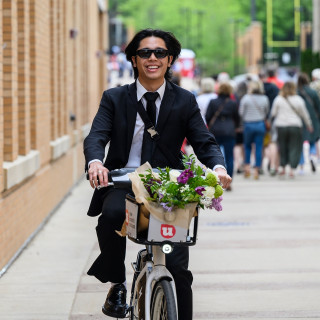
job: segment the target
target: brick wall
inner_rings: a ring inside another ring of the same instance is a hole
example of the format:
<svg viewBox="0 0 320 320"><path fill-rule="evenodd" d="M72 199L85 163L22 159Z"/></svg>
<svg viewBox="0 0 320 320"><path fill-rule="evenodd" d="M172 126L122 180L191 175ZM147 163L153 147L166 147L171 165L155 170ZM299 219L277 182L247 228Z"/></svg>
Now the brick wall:
<svg viewBox="0 0 320 320"><path fill-rule="evenodd" d="M0 32L0 110L3 110L3 49L4 45L2 32ZM3 162L3 148L4 144L3 139L3 112L0 112L0 168L2 168ZM3 190L3 183L4 185L3 178L3 170L0 169L0 190ZM2 25L3 21L2 20L3 14L2 5L0 5L0 25L2 30ZM0 235L1 233L1 228L2 230L1 223L1 213L0 216Z"/></svg>
<svg viewBox="0 0 320 320"><path fill-rule="evenodd" d="M18 0L18 24L17 28L18 42L18 108L18 153L21 155L27 155L30 151L31 147L30 140L30 65L30 57L29 34L30 23L29 10L29 2L26 0Z"/></svg>
<svg viewBox="0 0 320 320"><path fill-rule="evenodd" d="M5 161L11 161L15 160L18 154L18 106L17 83L17 71L18 67L17 58L17 0L3 0L3 29L3 42L5 43L5 47L3 51L3 113L3 133L4 137L3 150L4 148L3 156Z"/></svg>
<svg viewBox="0 0 320 320"><path fill-rule="evenodd" d="M84 162L82 147L84 129L91 121L96 112L102 91L106 86L106 71L103 54L99 56L106 48L106 13L99 10L97 1L77 0L1 0L0 5L0 43L6 44L0 47L0 203L0 272L30 236L66 195L70 189L83 175Z"/></svg>

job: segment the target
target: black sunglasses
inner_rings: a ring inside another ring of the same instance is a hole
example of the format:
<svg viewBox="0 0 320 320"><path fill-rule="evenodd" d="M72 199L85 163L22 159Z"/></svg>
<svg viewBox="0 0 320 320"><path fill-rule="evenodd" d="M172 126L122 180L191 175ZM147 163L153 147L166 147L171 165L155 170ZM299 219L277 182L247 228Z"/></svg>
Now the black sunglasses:
<svg viewBox="0 0 320 320"><path fill-rule="evenodd" d="M151 56L153 52L154 54L157 59L161 59L164 58L169 55L169 54L168 50L164 49L157 49L153 50L149 49L140 49L142 50L137 50L136 53L140 58L145 59L149 59Z"/></svg>

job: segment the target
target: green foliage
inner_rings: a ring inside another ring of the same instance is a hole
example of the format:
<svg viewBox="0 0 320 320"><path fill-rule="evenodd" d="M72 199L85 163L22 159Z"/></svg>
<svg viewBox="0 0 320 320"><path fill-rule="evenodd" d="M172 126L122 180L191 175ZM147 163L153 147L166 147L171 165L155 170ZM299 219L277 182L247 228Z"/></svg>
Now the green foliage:
<svg viewBox="0 0 320 320"><path fill-rule="evenodd" d="M220 197L223 193L223 190L221 186L219 185L218 184L215 188L215 190L214 197L216 198Z"/></svg>
<svg viewBox="0 0 320 320"><path fill-rule="evenodd" d="M139 175L142 182L149 195L147 198L148 201L156 202L166 210L170 211L176 208L184 208L189 203L196 203L202 208L214 208L219 211L223 209L220 204L222 198L218 198L222 195L223 190L219 183L217 177L214 184L212 179L205 179L210 175L214 175L213 171L209 169L205 169L196 164L195 157L196 156L192 155L190 157L184 156L183 161L184 167L184 171L172 170L168 167L164 169L158 168L159 173L153 173L151 169L144 174Z"/></svg>
<svg viewBox="0 0 320 320"><path fill-rule="evenodd" d="M205 180L208 185L214 187L217 183L217 178L214 174L210 173L207 175Z"/></svg>
<svg viewBox="0 0 320 320"><path fill-rule="evenodd" d="M301 70L306 73L311 77L311 73L313 69L318 68L320 64L320 54L318 53L313 53L312 50L308 49L308 50L301 52Z"/></svg>
<svg viewBox="0 0 320 320"><path fill-rule="evenodd" d="M224 71L231 72L233 64L234 40L234 31L232 19L238 18L239 6L236 0L186 0L182 1L178 0L163 0L156 2L153 0L122 0L122 1L110 0L110 8L114 8L116 3L117 10L126 25L132 27L137 31L146 28L158 28L173 32L184 48L192 49L196 54L198 63L207 75ZM244 25L240 26L243 30Z"/></svg>
<svg viewBox="0 0 320 320"><path fill-rule="evenodd" d="M241 33L249 26L251 21L250 12L251 0L245 0L163 0L159 1L149 0L109 0L110 11L116 11L126 25L132 27L137 31L146 28L158 28L173 32L184 48L192 49L196 53L197 61L205 75L212 75L222 71L233 72L235 44L235 33ZM294 40L294 9L294 0L273 0L273 40ZM264 51L267 51L266 42L266 0L256 0L256 19L261 22L263 27ZM300 0L300 7L301 21L306 21L312 19L312 0ZM234 20L242 20L235 26Z"/></svg>
<svg viewBox="0 0 320 320"><path fill-rule="evenodd" d="M300 0L300 8L296 8L294 5L294 0L272 0L272 13L273 25L272 23L273 32L272 39L275 41L293 41L298 39L294 32L294 17L295 13L300 12L300 21L312 21L312 0ZM263 31L263 44L264 52L267 52L267 19L266 6L267 0L256 0L256 19L262 23ZM250 5L251 1L247 0L238 0L241 13L241 15L245 15L250 12ZM282 48L273 48L272 52L277 52L280 54L284 51L292 51L292 49Z"/></svg>

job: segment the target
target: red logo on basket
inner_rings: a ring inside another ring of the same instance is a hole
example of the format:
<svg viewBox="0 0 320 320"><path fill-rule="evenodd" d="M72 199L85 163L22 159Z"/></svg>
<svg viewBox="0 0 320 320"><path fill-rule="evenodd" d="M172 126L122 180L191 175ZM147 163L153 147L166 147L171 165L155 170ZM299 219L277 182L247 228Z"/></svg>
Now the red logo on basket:
<svg viewBox="0 0 320 320"><path fill-rule="evenodd" d="M176 235L176 230L174 226L165 224L162 224L161 227L161 236L165 238L170 238L174 237L175 233Z"/></svg>
<svg viewBox="0 0 320 320"><path fill-rule="evenodd" d="M129 215L130 217L128 209L126 209L126 218L125 222L126 220L126 225L130 224L129 223Z"/></svg>

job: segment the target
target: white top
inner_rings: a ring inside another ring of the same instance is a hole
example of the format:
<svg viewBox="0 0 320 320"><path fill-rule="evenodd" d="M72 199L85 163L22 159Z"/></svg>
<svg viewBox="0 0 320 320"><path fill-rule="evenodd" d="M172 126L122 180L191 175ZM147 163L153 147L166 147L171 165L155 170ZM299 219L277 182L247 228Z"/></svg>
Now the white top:
<svg viewBox="0 0 320 320"><path fill-rule="evenodd" d="M200 109L201 115L205 123L206 123L205 117L207 109L209 104L212 99L216 99L217 98L217 94L215 93L205 93L201 94L196 98L198 105Z"/></svg>
<svg viewBox="0 0 320 320"><path fill-rule="evenodd" d="M302 120L309 126L313 126L308 112L306 108L304 100L300 96L296 95L288 96L287 98L290 102L293 107L295 108L296 112L292 109L287 100L283 96L279 95L275 98L271 110L271 117L275 117L274 124L277 127L286 127L291 126L302 127L303 125Z"/></svg>
<svg viewBox="0 0 320 320"><path fill-rule="evenodd" d="M240 103L239 109L239 113L242 118L243 122L252 122L263 121L266 117L269 111L270 106L269 105L269 101L267 97L267 96L260 94L245 94L241 100Z"/></svg>

